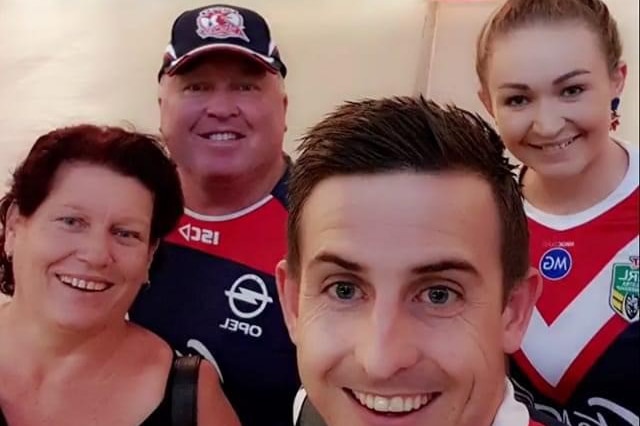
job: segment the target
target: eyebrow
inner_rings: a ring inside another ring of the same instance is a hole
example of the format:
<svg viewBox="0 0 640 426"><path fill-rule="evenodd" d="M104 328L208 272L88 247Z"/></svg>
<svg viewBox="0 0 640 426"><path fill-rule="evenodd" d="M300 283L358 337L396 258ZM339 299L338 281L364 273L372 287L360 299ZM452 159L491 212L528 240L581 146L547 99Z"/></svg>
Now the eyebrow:
<svg viewBox="0 0 640 426"><path fill-rule="evenodd" d="M412 275L422 275L448 271L458 271L468 273L479 277L479 272L472 264L465 260L454 258L440 260L436 262L418 266L411 269ZM338 255L331 253L321 253L312 260L310 264L321 263L329 263L334 264L346 270L354 272L361 272L366 269L356 262L345 259Z"/></svg>
<svg viewBox="0 0 640 426"><path fill-rule="evenodd" d="M423 265L412 269L412 273L416 275L420 275L448 271L458 271L468 273L479 277L479 272L472 264L465 260L459 259L444 259L433 263Z"/></svg>
<svg viewBox="0 0 640 426"><path fill-rule="evenodd" d="M553 80L552 85L558 85L574 77L585 74L590 74L590 71L582 69L577 69L564 74ZM499 86L500 89L510 89L523 90L525 91L530 89L528 85L519 83L506 83Z"/></svg>
<svg viewBox="0 0 640 426"><path fill-rule="evenodd" d="M151 221L147 219L143 219L135 216L128 215L120 218L117 223L121 225L124 224L137 224L145 226L150 226ZM81 214L85 214L85 209L79 206L69 203L63 203L62 206L68 208L77 212Z"/></svg>
<svg viewBox="0 0 640 426"><path fill-rule="evenodd" d="M567 73L557 78L553 81L553 85L557 85L562 83L569 79L570 79L576 76L586 74L590 74L590 71L582 69L578 69Z"/></svg>
<svg viewBox="0 0 640 426"><path fill-rule="evenodd" d="M334 264L344 269L355 272L360 272L364 270L364 268L356 262L345 259L335 254L325 252L320 254L313 259L312 258L311 264L322 263L329 263Z"/></svg>

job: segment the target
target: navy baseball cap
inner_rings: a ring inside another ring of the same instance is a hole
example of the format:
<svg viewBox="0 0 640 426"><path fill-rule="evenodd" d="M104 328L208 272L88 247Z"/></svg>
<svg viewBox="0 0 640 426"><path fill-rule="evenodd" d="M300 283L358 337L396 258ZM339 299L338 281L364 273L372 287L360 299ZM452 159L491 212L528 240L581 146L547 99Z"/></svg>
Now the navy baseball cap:
<svg viewBox="0 0 640 426"><path fill-rule="evenodd" d="M170 42L166 50L158 77L160 78L164 73L171 75L177 72L180 68L193 59L207 53L218 50L232 51L244 55L265 67L268 71L286 76L287 69L281 58L277 47L271 36L269 27L265 19L257 12L241 7L220 4L207 6L183 12L173 23Z"/></svg>

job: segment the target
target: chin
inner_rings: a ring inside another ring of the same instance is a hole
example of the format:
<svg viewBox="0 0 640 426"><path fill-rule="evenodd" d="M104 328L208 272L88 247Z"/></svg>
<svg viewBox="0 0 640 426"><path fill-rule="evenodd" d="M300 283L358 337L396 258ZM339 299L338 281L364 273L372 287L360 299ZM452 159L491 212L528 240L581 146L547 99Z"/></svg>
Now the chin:
<svg viewBox="0 0 640 426"><path fill-rule="evenodd" d="M74 333L84 333L97 332L106 328L114 322L101 315L97 315L95 311L91 313L75 312L69 312L61 313L52 317L52 321L56 326L57 328Z"/></svg>
<svg viewBox="0 0 640 426"><path fill-rule="evenodd" d="M569 179L581 174L587 166L573 161L554 164L546 164L534 169L542 178L555 180L562 179Z"/></svg>

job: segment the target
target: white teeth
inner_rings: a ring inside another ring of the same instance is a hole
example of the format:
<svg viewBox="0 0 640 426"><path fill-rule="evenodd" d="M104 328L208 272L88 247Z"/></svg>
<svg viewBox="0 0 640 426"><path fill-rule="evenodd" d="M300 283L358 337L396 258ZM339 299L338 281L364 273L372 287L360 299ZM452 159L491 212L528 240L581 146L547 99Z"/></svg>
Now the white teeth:
<svg viewBox="0 0 640 426"><path fill-rule="evenodd" d="M390 399L385 397L378 396L374 396L374 408L372 408L376 411L385 412L389 411Z"/></svg>
<svg viewBox="0 0 640 426"><path fill-rule="evenodd" d="M426 405L430 400L430 396L426 394L405 397L401 396L387 396L375 395L356 391L352 391L357 400L364 406L377 412L385 413L389 412L398 413L407 413L418 409Z"/></svg>
<svg viewBox="0 0 640 426"><path fill-rule="evenodd" d="M572 144L577 138L579 136L576 136L563 142L557 143L549 144L538 146L538 148L545 152L552 152L562 150L566 148Z"/></svg>
<svg viewBox="0 0 640 426"><path fill-rule="evenodd" d="M213 133L209 135L208 139L214 141L221 141L236 140L238 136L234 133L228 132L224 132L222 133Z"/></svg>
<svg viewBox="0 0 640 426"><path fill-rule="evenodd" d="M374 396L370 395L366 395L366 406L371 409L374 409Z"/></svg>
<svg viewBox="0 0 640 426"><path fill-rule="evenodd" d="M58 277L63 283L71 287L81 289L87 291L99 292L107 289L110 285L104 282L90 281L69 276L62 275Z"/></svg>
<svg viewBox="0 0 640 426"><path fill-rule="evenodd" d="M405 398L404 403L404 408L403 406L404 411L409 411L413 410L414 406L413 402L413 398ZM416 405L416 408L419 408L420 404Z"/></svg>
<svg viewBox="0 0 640 426"><path fill-rule="evenodd" d="M564 149L570 145L570 142L565 142L563 143L543 146L541 150L549 152L552 151L556 151Z"/></svg>
<svg viewBox="0 0 640 426"><path fill-rule="evenodd" d="M392 398L391 398L390 402L388 406L388 411L393 412L403 412L404 410L404 401L402 397L396 396Z"/></svg>

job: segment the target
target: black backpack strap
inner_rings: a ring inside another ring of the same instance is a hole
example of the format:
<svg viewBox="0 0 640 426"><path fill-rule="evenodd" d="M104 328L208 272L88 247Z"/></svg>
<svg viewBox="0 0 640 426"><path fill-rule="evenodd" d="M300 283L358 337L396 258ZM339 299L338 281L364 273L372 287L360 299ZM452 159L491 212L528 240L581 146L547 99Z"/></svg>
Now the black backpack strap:
<svg viewBox="0 0 640 426"><path fill-rule="evenodd" d="M197 426L197 393L200 361L201 362L202 357L195 355L176 357L173 364L174 374L171 395L172 407L171 405L172 426Z"/></svg>

